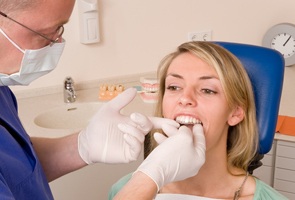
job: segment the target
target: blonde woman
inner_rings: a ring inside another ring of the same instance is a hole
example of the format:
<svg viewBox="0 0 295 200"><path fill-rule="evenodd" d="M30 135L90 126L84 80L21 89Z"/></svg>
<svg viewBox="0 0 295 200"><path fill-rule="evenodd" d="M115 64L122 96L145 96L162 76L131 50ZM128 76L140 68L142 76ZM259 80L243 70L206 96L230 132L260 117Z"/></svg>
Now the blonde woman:
<svg viewBox="0 0 295 200"><path fill-rule="evenodd" d="M201 124L205 135L206 143L206 158L204 164L195 176L180 181L169 183L160 188L155 198L159 200L166 199L256 199L287 199L272 188L256 178L248 174L248 167L258 148L258 138L254 98L250 81L247 74L239 60L228 51L216 44L209 42L189 42L179 46L176 52L170 54L161 61L158 73L160 81L159 99L156 111L157 116L173 119L182 125L192 129L195 124ZM146 152L147 156L158 144L151 137L150 141L146 143ZM131 176L125 177L112 188L113 195ZM168 134L167 130L163 131Z"/></svg>

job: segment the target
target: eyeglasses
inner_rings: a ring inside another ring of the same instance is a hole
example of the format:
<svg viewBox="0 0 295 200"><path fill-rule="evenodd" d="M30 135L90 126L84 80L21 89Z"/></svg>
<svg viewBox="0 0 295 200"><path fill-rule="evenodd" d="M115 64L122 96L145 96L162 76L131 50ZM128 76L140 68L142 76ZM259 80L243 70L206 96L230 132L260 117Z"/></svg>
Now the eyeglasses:
<svg viewBox="0 0 295 200"><path fill-rule="evenodd" d="M50 45L51 46L55 43L57 43L61 38L64 32L64 28L63 25L59 26L56 31L54 35L56 37L53 39L51 39L46 36L45 35L34 30L19 22L11 18L4 13L0 11L0 15L1 15L9 19L23 27L38 35L43 38L51 42Z"/></svg>

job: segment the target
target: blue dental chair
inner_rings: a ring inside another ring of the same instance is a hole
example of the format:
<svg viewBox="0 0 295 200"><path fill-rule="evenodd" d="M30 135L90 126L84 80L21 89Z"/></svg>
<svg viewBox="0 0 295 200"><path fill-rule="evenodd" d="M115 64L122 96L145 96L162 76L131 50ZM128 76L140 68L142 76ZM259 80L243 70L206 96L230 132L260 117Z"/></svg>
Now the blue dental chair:
<svg viewBox="0 0 295 200"><path fill-rule="evenodd" d="M284 60L281 54L274 50L267 48L252 45L224 42L214 42L216 43L233 53L243 64L250 78L254 92L258 125L259 141L259 150L256 157L249 167L249 172L251 172L262 165L261 160L264 154L268 153L271 148L273 142L277 121L284 76Z"/></svg>
<svg viewBox="0 0 295 200"><path fill-rule="evenodd" d="M250 78L254 92L257 114L258 125L259 133L259 153L264 154L268 153L271 148L274 137L277 120L278 116L281 94L282 89L283 85L284 71L284 60L281 54L274 50L267 48L251 45L234 43L222 42L215 42L225 48L235 55L243 64Z"/></svg>

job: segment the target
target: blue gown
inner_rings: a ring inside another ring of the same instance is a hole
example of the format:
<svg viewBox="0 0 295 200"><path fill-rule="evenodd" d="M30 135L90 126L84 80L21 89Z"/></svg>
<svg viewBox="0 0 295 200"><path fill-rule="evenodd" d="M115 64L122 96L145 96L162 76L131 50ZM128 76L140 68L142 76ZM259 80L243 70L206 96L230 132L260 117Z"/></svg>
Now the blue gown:
<svg viewBox="0 0 295 200"><path fill-rule="evenodd" d="M18 116L16 98L8 87L4 86L0 86L0 199L3 200L10 199L33 200L44 200L53 199L51 191L43 170L35 152L29 137L22 125Z"/></svg>

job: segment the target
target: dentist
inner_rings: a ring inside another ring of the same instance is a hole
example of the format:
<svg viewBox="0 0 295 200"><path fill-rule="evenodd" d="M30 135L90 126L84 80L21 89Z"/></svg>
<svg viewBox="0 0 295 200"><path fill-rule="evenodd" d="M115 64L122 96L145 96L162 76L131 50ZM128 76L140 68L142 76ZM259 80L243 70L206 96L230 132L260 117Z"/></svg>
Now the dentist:
<svg viewBox="0 0 295 200"><path fill-rule="evenodd" d="M75 0L0 0L0 133L0 200L13 199L43 199L53 199L48 183L66 174L79 169L89 164L100 163L126 163L136 160L140 154L145 135L153 128L161 128L163 123L175 127L179 127L175 121L156 118L148 118L137 113L133 114L129 117L120 114L120 110L133 100L136 94L135 89L129 89L111 101L107 103L95 114L87 127L80 132L65 137L52 139L46 138L30 138L24 129L18 116L16 98L8 86L19 85L28 85L34 80L50 72L55 68L62 53L65 43L62 37L64 30L63 25L68 21L73 9ZM159 183L152 178L157 177L162 177L160 182L186 178L195 174L197 170L182 170L176 169L178 173L170 172L178 176L170 176L169 170L163 174L154 170L158 165L162 168L174 166L174 170L178 163L166 160L173 160L174 154L167 154L167 145L180 155L188 153L181 149L181 145L172 145L180 143L172 136L161 143L160 148L163 144L163 150L160 149L157 155L149 158L148 162L144 162L141 171L151 171L147 173L137 173L134 183L130 183L129 190L127 186L125 192L130 198L138 199L138 195L153 195ZM152 191L145 191L145 188L136 188L137 182L147 181ZM138 193L130 196L135 188ZM189 135L188 140L193 141L193 136ZM165 155L164 161L158 158ZM155 158L157 166L152 165ZM119 197L124 198L124 194Z"/></svg>

